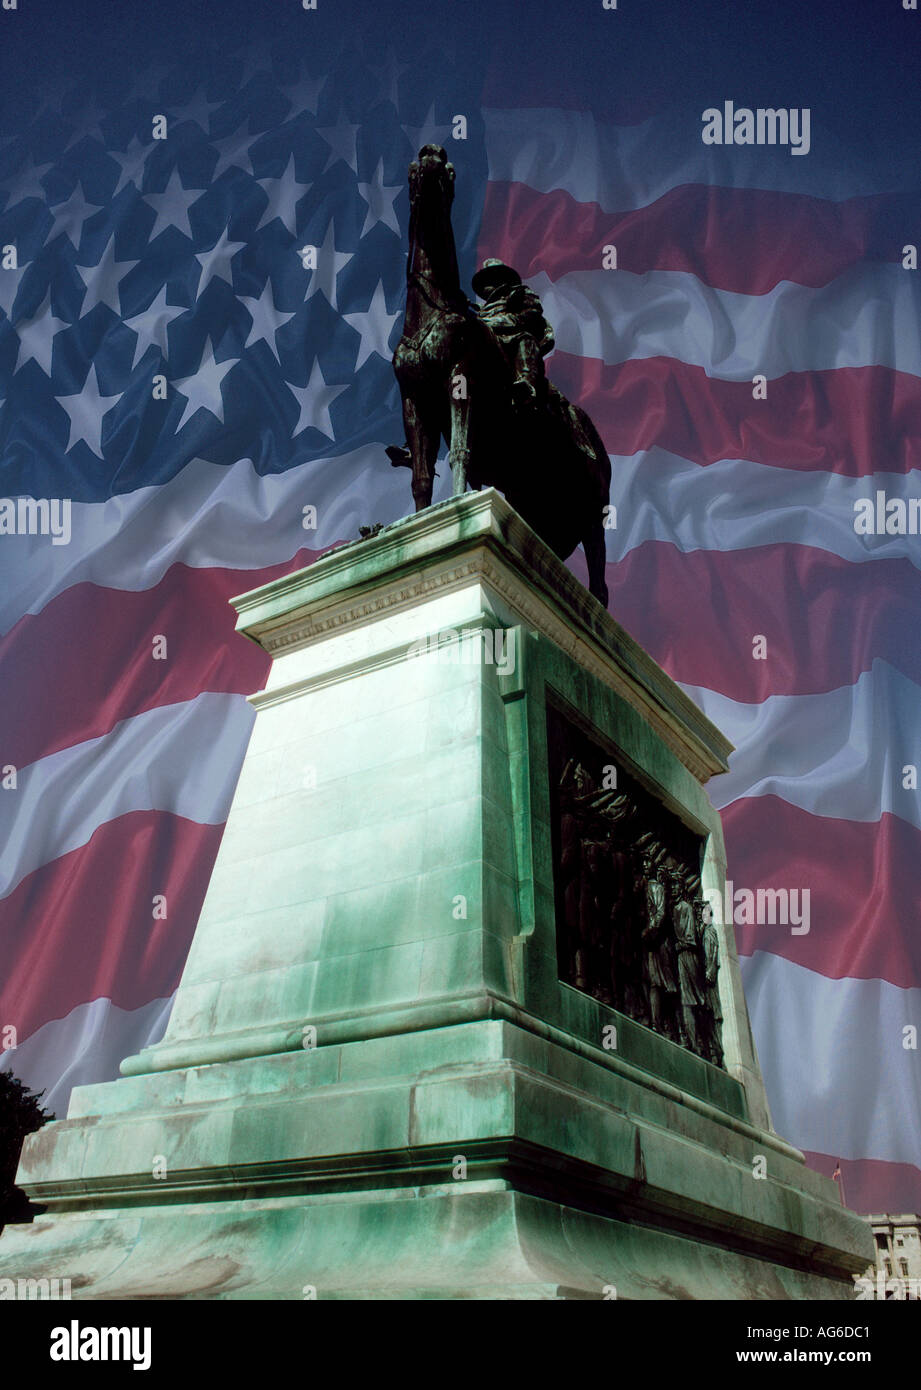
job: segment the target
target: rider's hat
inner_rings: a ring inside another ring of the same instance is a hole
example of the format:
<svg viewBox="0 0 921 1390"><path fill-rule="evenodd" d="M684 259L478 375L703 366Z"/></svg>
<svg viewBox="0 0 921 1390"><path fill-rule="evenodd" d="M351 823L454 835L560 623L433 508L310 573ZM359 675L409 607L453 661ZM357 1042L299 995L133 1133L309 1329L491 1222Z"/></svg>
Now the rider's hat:
<svg viewBox="0 0 921 1390"><path fill-rule="evenodd" d="M513 269L497 258L488 258L483 263L482 267L474 275L471 282L473 290L479 297L484 298L494 289L501 285L518 285L522 283L520 275Z"/></svg>

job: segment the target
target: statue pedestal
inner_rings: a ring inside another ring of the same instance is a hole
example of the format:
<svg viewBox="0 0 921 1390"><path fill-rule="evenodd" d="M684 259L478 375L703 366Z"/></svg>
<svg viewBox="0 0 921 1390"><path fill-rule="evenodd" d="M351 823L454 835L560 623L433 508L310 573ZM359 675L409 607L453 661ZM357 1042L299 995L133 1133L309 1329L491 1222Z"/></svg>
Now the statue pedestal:
<svg viewBox="0 0 921 1390"><path fill-rule="evenodd" d="M799 1153L772 1132L742 994L731 928L720 928L724 1070L562 981L547 708L592 738L702 846L704 889L726 878L720 823L702 787L731 751L722 736L492 490L445 502L237 600L240 628L275 656L268 688L251 699L258 713L223 842L167 1031L161 1043L122 1063L123 1079L74 1091L67 1117L27 1140L17 1181L48 1211L31 1226L8 1228L0 1241L0 1277L71 1277L73 1297L293 1298L512 1298L778 1298L853 1297L852 1278L873 1260L870 1229L839 1204L836 1186L806 1169Z"/></svg>

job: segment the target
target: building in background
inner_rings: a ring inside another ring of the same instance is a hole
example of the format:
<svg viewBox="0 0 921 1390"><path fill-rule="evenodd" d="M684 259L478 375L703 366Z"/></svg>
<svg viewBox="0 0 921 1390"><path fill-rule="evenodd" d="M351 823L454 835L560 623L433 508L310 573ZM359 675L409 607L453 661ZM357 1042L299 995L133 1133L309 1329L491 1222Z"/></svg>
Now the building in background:
<svg viewBox="0 0 921 1390"><path fill-rule="evenodd" d="M921 1215L916 1213L898 1215L888 1214L871 1214L866 1218L873 1231L876 1247L876 1271L889 1280L909 1281L899 1293L892 1291L892 1295L921 1301Z"/></svg>

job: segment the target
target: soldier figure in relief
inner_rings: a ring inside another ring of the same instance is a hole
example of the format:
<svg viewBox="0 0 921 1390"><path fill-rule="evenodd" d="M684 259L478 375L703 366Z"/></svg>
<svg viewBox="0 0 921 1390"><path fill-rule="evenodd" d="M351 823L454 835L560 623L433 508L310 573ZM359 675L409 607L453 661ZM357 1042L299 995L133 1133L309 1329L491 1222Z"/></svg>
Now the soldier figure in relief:
<svg viewBox="0 0 921 1390"><path fill-rule="evenodd" d="M668 1007L668 996L676 995L678 990L669 931L666 921L666 891L653 857L649 852L643 854L643 872L645 879L645 921L640 935L645 952L645 972L649 1005L650 1026L657 1032L673 1038L675 1030Z"/></svg>
<svg viewBox="0 0 921 1390"><path fill-rule="evenodd" d="M595 894L592 881L592 867L583 838L583 823L584 809L594 796L594 782L580 763L570 760L565 769L560 783L561 801L560 836L561 840L560 870L564 879L563 897L572 982L576 988L587 990L590 978Z"/></svg>
<svg viewBox="0 0 921 1390"><path fill-rule="evenodd" d="M698 1025L701 1007L706 1003L705 984L696 916L691 893L682 874L673 870L669 875L673 903L672 918L678 955L678 968L680 999L679 1037L682 1044L700 1055L704 1055L705 1047Z"/></svg>
<svg viewBox="0 0 921 1390"><path fill-rule="evenodd" d="M697 913L702 929L702 947L706 1001L705 1007L701 1010L706 1026L705 1042L708 1058L717 1066L723 1066L723 1054L721 1032L723 1018L720 1001L718 985L719 961L719 941L717 931L712 921L712 910L709 904L699 900L696 904Z"/></svg>
<svg viewBox="0 0 921 1390"><path fill-rule="evenodd" d="M611 844L605 833L605 820L625 799L612 790L598 789L593 779L579 761L570 758L560 780L561 813L560 822L561 850L560 868L564 878L563 896L572 983L608 1004L612 1001L610 974L609 945L606 938L612 888Z"/></svg>

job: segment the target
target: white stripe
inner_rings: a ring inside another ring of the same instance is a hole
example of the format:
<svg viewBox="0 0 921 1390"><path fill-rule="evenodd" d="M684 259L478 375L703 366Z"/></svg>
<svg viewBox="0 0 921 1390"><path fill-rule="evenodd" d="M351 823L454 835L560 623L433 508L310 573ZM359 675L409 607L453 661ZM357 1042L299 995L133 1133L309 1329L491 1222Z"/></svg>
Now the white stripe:
<svg viewBox="0 0 921 1390"><path fill-rule="evenodd" d="M117 723L107 734L55 752L19 770L17 789L0 795L0 897L7 896L28 873L87 843L100 826L131 811L166 811L204 825L225 822L255 714L242 695L205 692L191 701L158 707Z"/></svg>
<svg viewBox="0 0 921 1390"><path fill-rule="evenodd" d="M226 468L197 459L161 488L147 488L100 503L73 504L71 544L54 548L43 538L0 537L0 560L10 563L5 592L0 595L0 629L7 632L24 612L36 613L65 588L84 581L132 591L153 587L173 563L246 569L282 563L303 547L318 548L353 535L367 519L389 521L407 513L409 473L374 475L370 467L360 486L341 488L342 476L363 477L355 456L348 455L317 472L315 463L266 478L256 474L249 459ZM669 541L683 551L741 549L782 542L814 546L851 561L906 557L921 568L921 538L884 535L858 536L854 530L854 501L884 490L888 498L921 498L921 474L915 471L855 478L819 471L797 471L733 458L702 466L657 447L629 456L612 456L611 500L617 505L617 528L606 532L608 560L615 561L649 540ZM304 497L318 507L318 529L308 532L301 527ZM446 467L441 466L437 499L449 486Z"/></svg>
<svg viewBox="0 0 921 1390"><path fill-rule="evenodd" d="M666 541L683 551L709 550L722 552L785 543L813 546L850 561L906 558L921 569L921 536L859 535L854 530L854 502L868 497L875 504L877 489L885 492L887 499L921 500L921 471L894 474L886 472L858 478L820 471L801 471L730 458L702 466L657 447L629 456L612 456L611 500L617 507L617 527L606 531L607 560L616 561L648 540Z"/></svg>
<svg viewBox="0 0 921 1390"><path fill-rule="evenodd" d="M121 1060L160 1040L164 1034L172 1007L173 999L156 999L135 1010L124 1010L105 997L75 1007L66 1018L45 1023L14 1050L0 1054L0 1069L11 1071L35 1092L45 1090L41 1106L59 1120L65 1117L72 1088L117 1079Z"/></svg>
<svg viewBox="0 0 921 1390"><path fill-rule="evenodd" d="M639 125L620 126L595 119L589 112L542 108L522 109L483 109L489 180L518 181L542 193L561 188L581 203L593 202L614 213L647 206L680 185L702 184L795 193L836 200L902 189L912 191L916 175L909 169L900 177L871 165L860 165L852 149L842 149L836 132L812 122L810 154L793 157L786 147L706 146L701 139L703 108L683 107L651 118Z"/></svg>
<svg viewBox="0 0 921 1390"><path fill-rule="evenodd" d="M800 1148L852 1159L873 1159L918 1165L921 1161L921 1088L918 1084L918 1051L903 1049L903 1029L911 1024L921 1032L921 989L903 989L881 980L831 979L774 955L760 952L740 960L746 997L776 1132Z"/></svg>
<svg viewBox="0 0 921 1390"><path fill-rule="evenodd" d="M853 684L815 695L772 695L762 703L744 704L704 687L681 686L735 746L728 773L715 778L707 786L712 801L719 810L742 798L772 794L816 816L874 823L886 811L921 829L921 810L917 791L902 788L902 767L919 762L919 719L921 691L916 683L879 659ZM740 650L739 661L753 659Z"/></svg>
<svg viewBox="0 0 921 1390"><path fill-rule="evenodd" d="M710 287L688 272L655 270L638 276L625 271L575 271L552 282L543 271L529 280L555 333L556 347L570 354L600 359L609 364L662 356L700 367L711 377L750 382L757 373L772 379L787 373L878 365L921 376L921 283L916 275L898 265L863 263L818 289L783 281L762 296L750 295Z"/></svg>
<svg viewBox="0 0 921 1390"><path fill-rule="evenodd" d="M154 587L173 564L253 569L283 562L302 548L322 548L338 541L358 539L358 526L380 520L388 523L412 509L408 470L392 468L381 445L370 445L340 456L311 461L277 474L260 475L249 458L226 467L194 459L166 484L143 488L97 503L73 503L71 543L53 546L49 537L0 536L0 633L6 632L25 613L36 613L65 588L83 582L135 591ZM303 529L305 505L318 507L317 530ZM446 486L445 468L439 468L441 489Z"/></svg>

